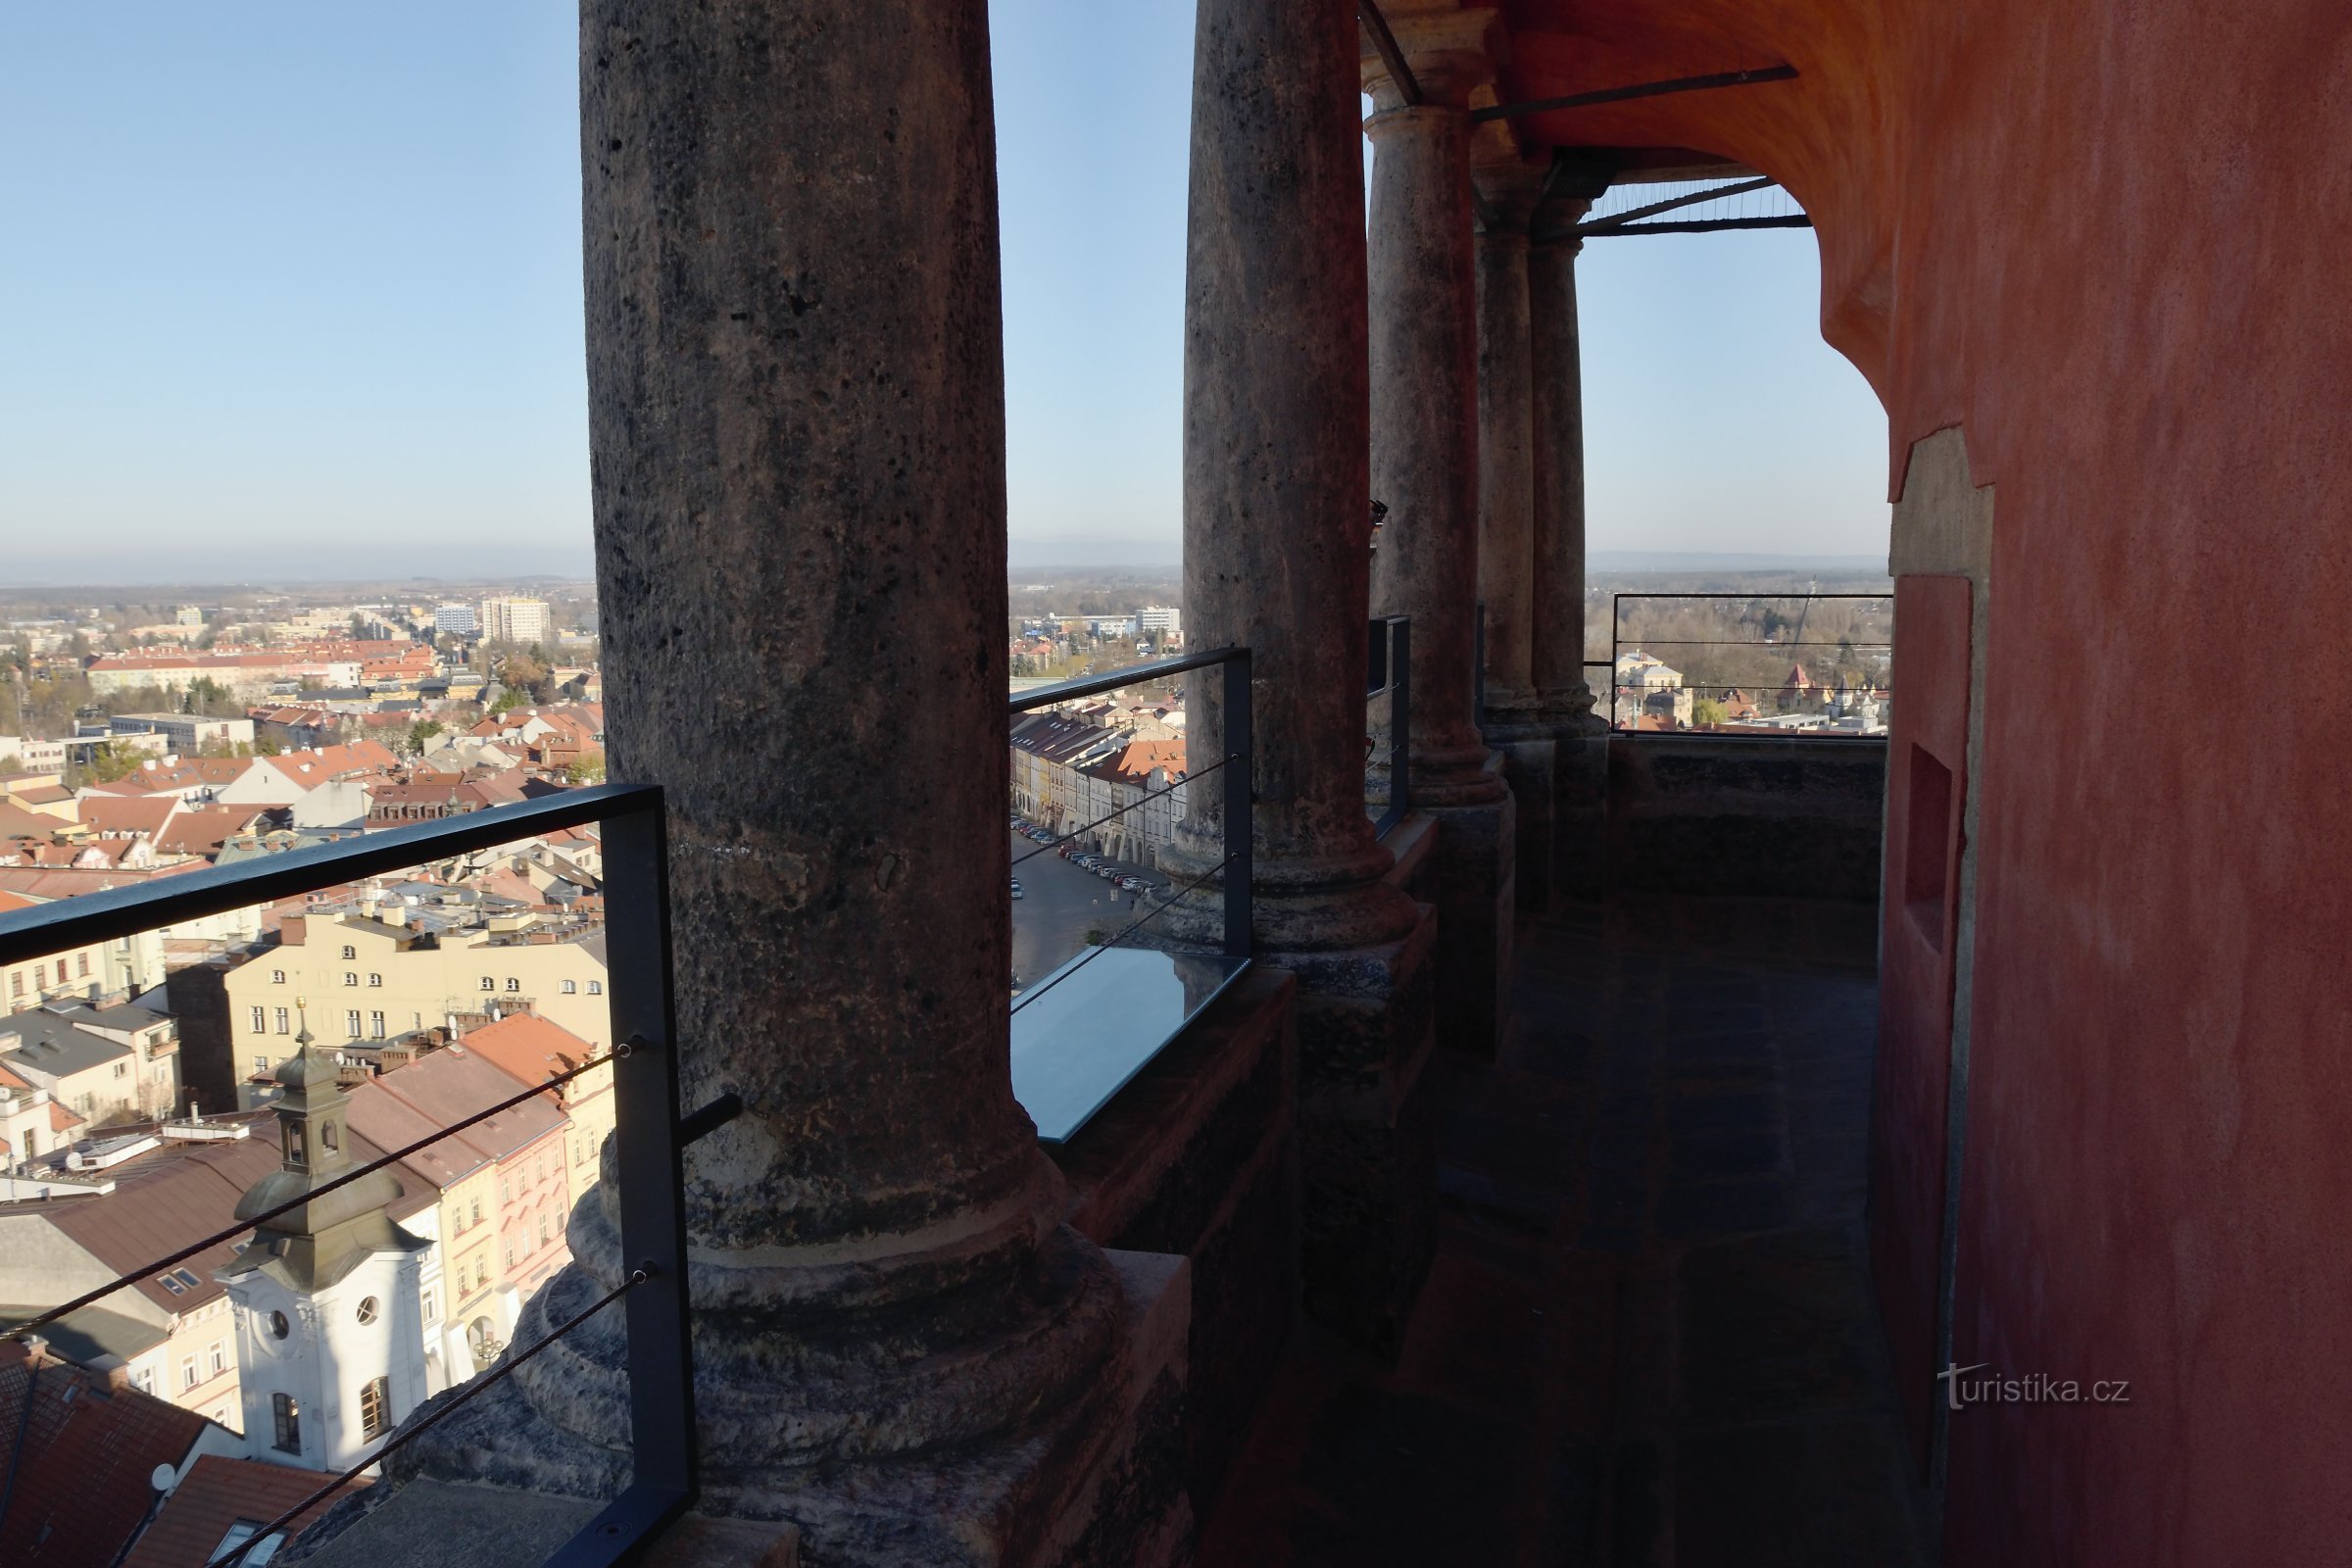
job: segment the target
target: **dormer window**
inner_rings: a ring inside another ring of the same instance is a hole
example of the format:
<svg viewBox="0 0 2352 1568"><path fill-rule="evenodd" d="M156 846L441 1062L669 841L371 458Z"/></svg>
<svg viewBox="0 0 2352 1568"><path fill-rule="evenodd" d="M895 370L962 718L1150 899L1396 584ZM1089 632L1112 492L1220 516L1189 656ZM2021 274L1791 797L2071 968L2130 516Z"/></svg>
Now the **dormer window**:
<svg viewBox="0 0 2352 1568"><path fill-rule="evenodd" d="M346 945L342 949L342 956L345 961L356 960L356 946Z"/></svg>

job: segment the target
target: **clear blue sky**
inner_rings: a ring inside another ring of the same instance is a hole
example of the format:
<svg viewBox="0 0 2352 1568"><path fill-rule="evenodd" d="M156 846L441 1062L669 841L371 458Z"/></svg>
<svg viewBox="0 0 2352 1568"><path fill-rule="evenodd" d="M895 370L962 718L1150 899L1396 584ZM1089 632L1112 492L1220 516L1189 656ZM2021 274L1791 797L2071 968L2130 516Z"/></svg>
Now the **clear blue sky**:
<svg viewBox="0 0 2352 1568"><path fill-rule="evenodd" d="M0 190L11 237L0 253L0 524L13 562L30 577L282 576L398 567L467 573L578 568L589 533L579 282L573 0L361 7L249 0L229 8L149 3L15 7L0 69ZM1192 7L1188 0L997 0L996 24L1013 535L1162 540L1177 533L1182 277ZM1862 378L1819 340L1813 237L1800 232L1592 242L1583 265L1592 549L1884 553L1884 420Z"/></svg>

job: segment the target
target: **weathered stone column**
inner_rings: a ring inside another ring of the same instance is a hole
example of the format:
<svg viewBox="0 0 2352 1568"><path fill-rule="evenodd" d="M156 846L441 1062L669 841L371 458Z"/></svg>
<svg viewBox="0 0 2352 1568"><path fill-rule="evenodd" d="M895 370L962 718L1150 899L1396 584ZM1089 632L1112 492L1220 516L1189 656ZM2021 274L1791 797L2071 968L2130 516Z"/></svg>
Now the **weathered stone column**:
<svg viewBox="0 0 2352 1568"><path fill-rule="evenodd" d="M1491 219L1476 230L1478 523L1479 594L1485 608L1485 700L1488 725L1519 719L1534 706L1533 422L1530 348L1527 214L1533 203L1536 172L1518 164L1481 172L1477 184Z"/></svg>
<svg viewBox="0 0 2352 1568"><path fill-rule="evenodd" d="M1197 32L1186 312L1185 612L1195 646L1247 645L1253 655L1256 942L1261 957L1298 975L1303 1288L1314 1320L1375 1351L1394 1351L1432 1251L1435 1174L1424 1069L1430 1053L1429 914L1389 881L1394 858L1372 835L1364 795L1368 577L1365 253L1351 0L1200 0ZM1225 753L1218 680L1205 673L1187 687L1194 784L1169 856L1179 882L1220 862L1226 851L1221 789L1200 771ZM1196 932L1213 935L1214 911L1203 910Z"/></svg>
<svg viewBox="0 0 2352 1568"><path fill-rule="evenodd" d="M1553 872L1554 728L1540 717L1533 664L1535 626L1533 412L1528 268L1530 216L1542 195L1545 166L1526 163L1506 138L1505 145L1474 147L1474 175L1484 206L1476 236L1479 373L1479 568L1486 618L1484 737L1502 759L1514 808L1516 903L1521 909L1543 909L1550 903Z"/></svg>
<svg viewBox="0 0 2352 1568"><path fill-rule="evenodd" d="M985 0L588 0L581 40L587 310L595 516L613 776L667 791L677 1042L686 1107L734 1092L743 1114L686 1152L686 1198L706 1507L799 1522L812 1561L1027 1562L1117 1434L1131 1296L1102 1252L1061 1223L1065 1190L1011 1091L1008 1064L1003 369L993 117ZM516 1374L541 1435L501 1452L488 1477L561 1489L603 1486L629 1444L619 1313L606 1312ZM611 1148L606 1181L571 1219L574 1266L534 1300L516 1337L523 1344L624 1278ZM469 1407L449 1444L499 1450ZM907 713L921 714L926 765L905 765Z"/></svg>
<svg viewBox="0 0 2352 1568"><path fill-rule="evenodd" d="M1528 280L1533 424L1532 428L1534 628L1532 658L1539 722L1554 736L1553 886L1560 892L1594 898L1604 890L1607 720L1597 713L1585 671L1586 505L1580 347L1575 264L1582 245L1573 228L1607 187L1606 175L1561 153L1544 200L1532 216Z"/></svg>
<svg viewBox="0 0 2352 1568"><path fill-rule="evenodd" d="M1492 76L1502 34L1496 11L1472 8L1396 14L1391 24L1419 89L1416 103L1367 44L1360 78L1376 107L1366 125L1374 155L1369 235L1372 491L1389 509L1373 569L1374 612L1412 616L1411 804L1436 815L1441 829L1429 862L1429 890L1439 910L1438 998L1441 1043L1484 1056L1494 1054L1506 1012L1514 914L1514 811L1498 760L1480 736L1474 709L1475 630L1479 579L1477 304L1471 230L1469 94Z"/></svg>

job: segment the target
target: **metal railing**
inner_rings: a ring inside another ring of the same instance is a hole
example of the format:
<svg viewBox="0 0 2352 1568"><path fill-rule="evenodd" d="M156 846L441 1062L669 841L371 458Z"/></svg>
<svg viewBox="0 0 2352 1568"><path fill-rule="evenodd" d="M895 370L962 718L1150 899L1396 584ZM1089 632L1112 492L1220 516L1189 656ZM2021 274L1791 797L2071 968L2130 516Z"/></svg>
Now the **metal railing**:
<svg viewBox="0 0 2352 1568"><path fill-rule="evenodd" d="M1591 683L1613 730L1625 733L1668 732L1826 739L1882 737L1892 693L1892 594L1805 592L1773 593L1693 592L1613 594L1610 662L1587 665L1602 675ZM1629 627L1629 607L1661 603L1711 607L1710 615L1733 631L1753 630L1758 635L1679 635L1697 628L1666 624L1663 617L1647 616L1648 628ZM1724 711L1717 718L1701 719L1701 701ZM1828 627L1815 623L1815 611L1824 607L1841 607L1827 612Z"/></svg>
<svg viewBox="0 0 2352 1568"><path fill-rule="evenodd" d="M1410 810L1410 773L1409 751L1411 671L1409 616L1373 617L1369 622L1367 688L1367 704L1388 698L1387 727L1390 745L1386 757L1385 798L1381 796L1379 779L1375 773L1378 723L1372 723L1366 737L1367 800L1378 800L1381 809L1372 812L1376 837L1384 837Z"/></svg>
<svg viewBox="0 0 2352 1568"><path fill-rule="evenodd" d="M1221 668L1221 754L1179 778L1101 810L1105 802L1041 810L1050 823L1014 822L1035 844L1014 858L1013 868L1053 852L1070 853L1084 836L1221 774L1223 852L1212 864L1178 868L1185 881L1131 886L1138 914L1115 931L1091 930L1067 957L1055 951L1076 935L1067 927L1054 934L1054 919L1079 913L1068 868L1055 868L1039 887L1069 903L1026 929L1047 951L1030 956L1050 971L1024 989L1016 971L1010 1020L1013 1091L1047 1145L1067 1143L1134 1076L1251 966L1254 816L1251 663L1249 649L1221 648L1026 691L1008 701L1012 720L1038 710L1215 666ZM1016 767L1067 770L1066 786L1093 778L1121 793L1134 786L1091 771L1106 759L1117 732L1055 734L1046 749L1068 755L1024 756ZM1201 906L1190 928L1144 933L1195 893L1222 881L1215 920ZM1141 856L1121 856L1102 868L1117 876L1122 859L1149 872L1160 870L1148 815ZM1012 919L1018 964L1025 921L1017 911ZM1188 743L1201 739L1210 725L1188 725ZM1013 908L1037 910L1043 899Z"/></svg>
<svg viewBox="0 0 2352 1568"><path fill-rule="evenodd" d="M407 1419L362 1460L208 1563L206 1568L240 1568L256 1548L594 1315L625 1297L633 1455L631 1484L548 1560L549 1568L614 1568L633 1559L697 1498L699 1488L683 1196L682 1149L738 1115L742 1103L731 1095L681 1117L672 999L663 799L659 787L605 784L137 886L88 895L0 916L0 967L409 867L422 861L601 821L608 900L608 998L614 1048L520 1094L310 1190L296 1200L169 1254L7 1330L17 1340L274 1217L607 1062L613 1064L617 1201L623 1256L632 1260L626 1279L542 1339L458 1388L423 1419Z"/></svg>

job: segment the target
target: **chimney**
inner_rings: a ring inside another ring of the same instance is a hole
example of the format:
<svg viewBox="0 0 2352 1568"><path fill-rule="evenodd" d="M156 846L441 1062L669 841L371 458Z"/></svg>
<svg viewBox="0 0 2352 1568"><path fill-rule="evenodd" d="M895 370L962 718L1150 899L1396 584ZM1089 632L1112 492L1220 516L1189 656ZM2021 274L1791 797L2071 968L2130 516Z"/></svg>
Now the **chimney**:
<svg viewBox="0 0 2352 1568"><path fill-rule="evenodd" d="M110 1395L121 1394L130 1387L130 1366L122 1356L108 1353L93 1358L84 1365L95 1380L102 1380L104 1389Z"/></svg>

